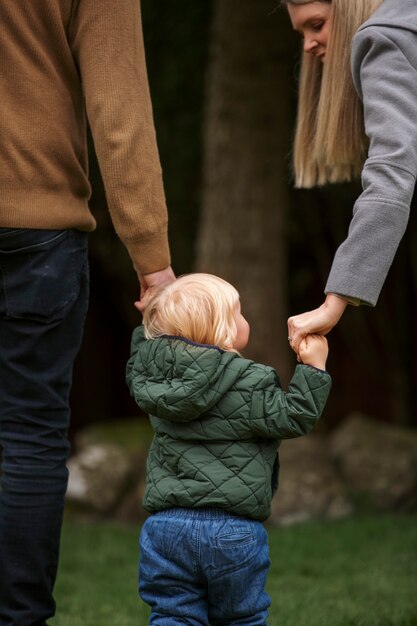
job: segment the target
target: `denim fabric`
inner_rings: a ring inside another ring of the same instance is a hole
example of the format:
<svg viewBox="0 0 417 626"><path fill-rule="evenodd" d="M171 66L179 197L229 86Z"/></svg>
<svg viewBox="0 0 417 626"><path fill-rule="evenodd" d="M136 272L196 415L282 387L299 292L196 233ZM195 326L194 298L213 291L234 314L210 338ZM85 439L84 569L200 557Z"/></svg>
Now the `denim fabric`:
<svg viewBox="0 0 417 626"><path fill-rule="evenodd" d="M270 563L266 530L260 522L240 518L216 509L196 509L174 508L153 515L146 520L142 528L140 542L139 592L142 599L151 606L150 624L157 626L173 626L179 624L193 626L223 626L230 625L262 626L266 624L270 599L264 588Z"/></svg>
<svg viewBox="0 0 417 626"><path fill-rule="evenodd" d="M61 231L2 228L0 232L0 444L2 448L2 468L0 502L0 626L44 626L55 610L52 592L57 570L60 534L67 477L66 461L69 450L67 431L69 423L69 399L74 359L79 349L88 302L87 234L71 230Z"/></svg>

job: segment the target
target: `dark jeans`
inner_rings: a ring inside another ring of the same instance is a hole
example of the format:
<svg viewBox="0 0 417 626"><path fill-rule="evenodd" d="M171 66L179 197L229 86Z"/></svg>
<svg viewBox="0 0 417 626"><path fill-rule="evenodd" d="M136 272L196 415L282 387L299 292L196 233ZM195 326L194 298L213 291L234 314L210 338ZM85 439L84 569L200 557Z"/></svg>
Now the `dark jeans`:
<svg viewBox="0 0 417 626"><path fill-rule="evenodd" d="M0 499L0 626L43 626L56 610L52 594L57 569L60 535L67 478L66 460L69 452L67 433L69 422L69 400L73 363L80 346L88 301L87 234L73 230L62 231L2 228L0 232L0 444L2 448L2 468Z"/></svg>

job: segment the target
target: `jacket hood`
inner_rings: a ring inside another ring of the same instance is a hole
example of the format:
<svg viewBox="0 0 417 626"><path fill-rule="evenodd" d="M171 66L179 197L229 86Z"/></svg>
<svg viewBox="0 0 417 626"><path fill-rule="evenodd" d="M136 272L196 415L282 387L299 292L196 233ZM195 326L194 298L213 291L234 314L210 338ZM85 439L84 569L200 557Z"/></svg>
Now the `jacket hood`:
<svg viewBox="0 0 417 626"><path fill-rule="evenodd" d="M359 29L359 31L371 26L384 26L408 30L417 32L417 7L416 0L389 0L385 0L380 6L371 16Z"/></svg>
<svg viewBox="0 0 417 626"><path fill-rule="evenodd" d="M186 422L197 418L214 406L236 381L250 366L252 362L232 352L224 352L213 346L206 346L192 343L180 338L163 337L151 340L145 339L143 326L139 326L133 333L131 355L127 367L127 381L131 392L140 408L151 415L176 422Z"/></svg>

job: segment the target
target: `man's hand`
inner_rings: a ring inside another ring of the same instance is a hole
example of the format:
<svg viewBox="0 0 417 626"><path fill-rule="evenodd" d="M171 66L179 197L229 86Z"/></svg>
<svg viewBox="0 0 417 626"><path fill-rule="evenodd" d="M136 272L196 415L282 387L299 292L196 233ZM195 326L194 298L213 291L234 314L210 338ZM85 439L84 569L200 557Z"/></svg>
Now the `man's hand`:
<svg viewBox="0 0 417 626"><path fill-rule="evenodd" d="M175 281L176 277L170 265L169 267L159 271L142 275L138 275L140 284L140 300L135 302L135 306L140 312L144 311L149 300L155 290L163 285L171 283Z"/></svg>

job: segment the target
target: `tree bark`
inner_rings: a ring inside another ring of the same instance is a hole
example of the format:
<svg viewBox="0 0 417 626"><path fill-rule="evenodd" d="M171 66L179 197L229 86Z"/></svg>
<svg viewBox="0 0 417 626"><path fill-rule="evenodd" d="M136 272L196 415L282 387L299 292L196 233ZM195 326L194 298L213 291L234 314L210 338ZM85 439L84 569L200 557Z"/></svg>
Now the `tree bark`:
<svg viewBox="0 0 417 626"><path fill-rule="evenodd" d="M295 358L288 345L286 321L288 314L287 277L286 214L289 203L289 158L293 120L293 97L288 86L292 79L295 42L285 13L277 7L276 0L215 0L208 81L204 139L205 156L202 210L197 241L196 269L220 275L234 284L241 294L242 310L251 325L251 338L246 355L276 367L286 383Z"/></svg>

